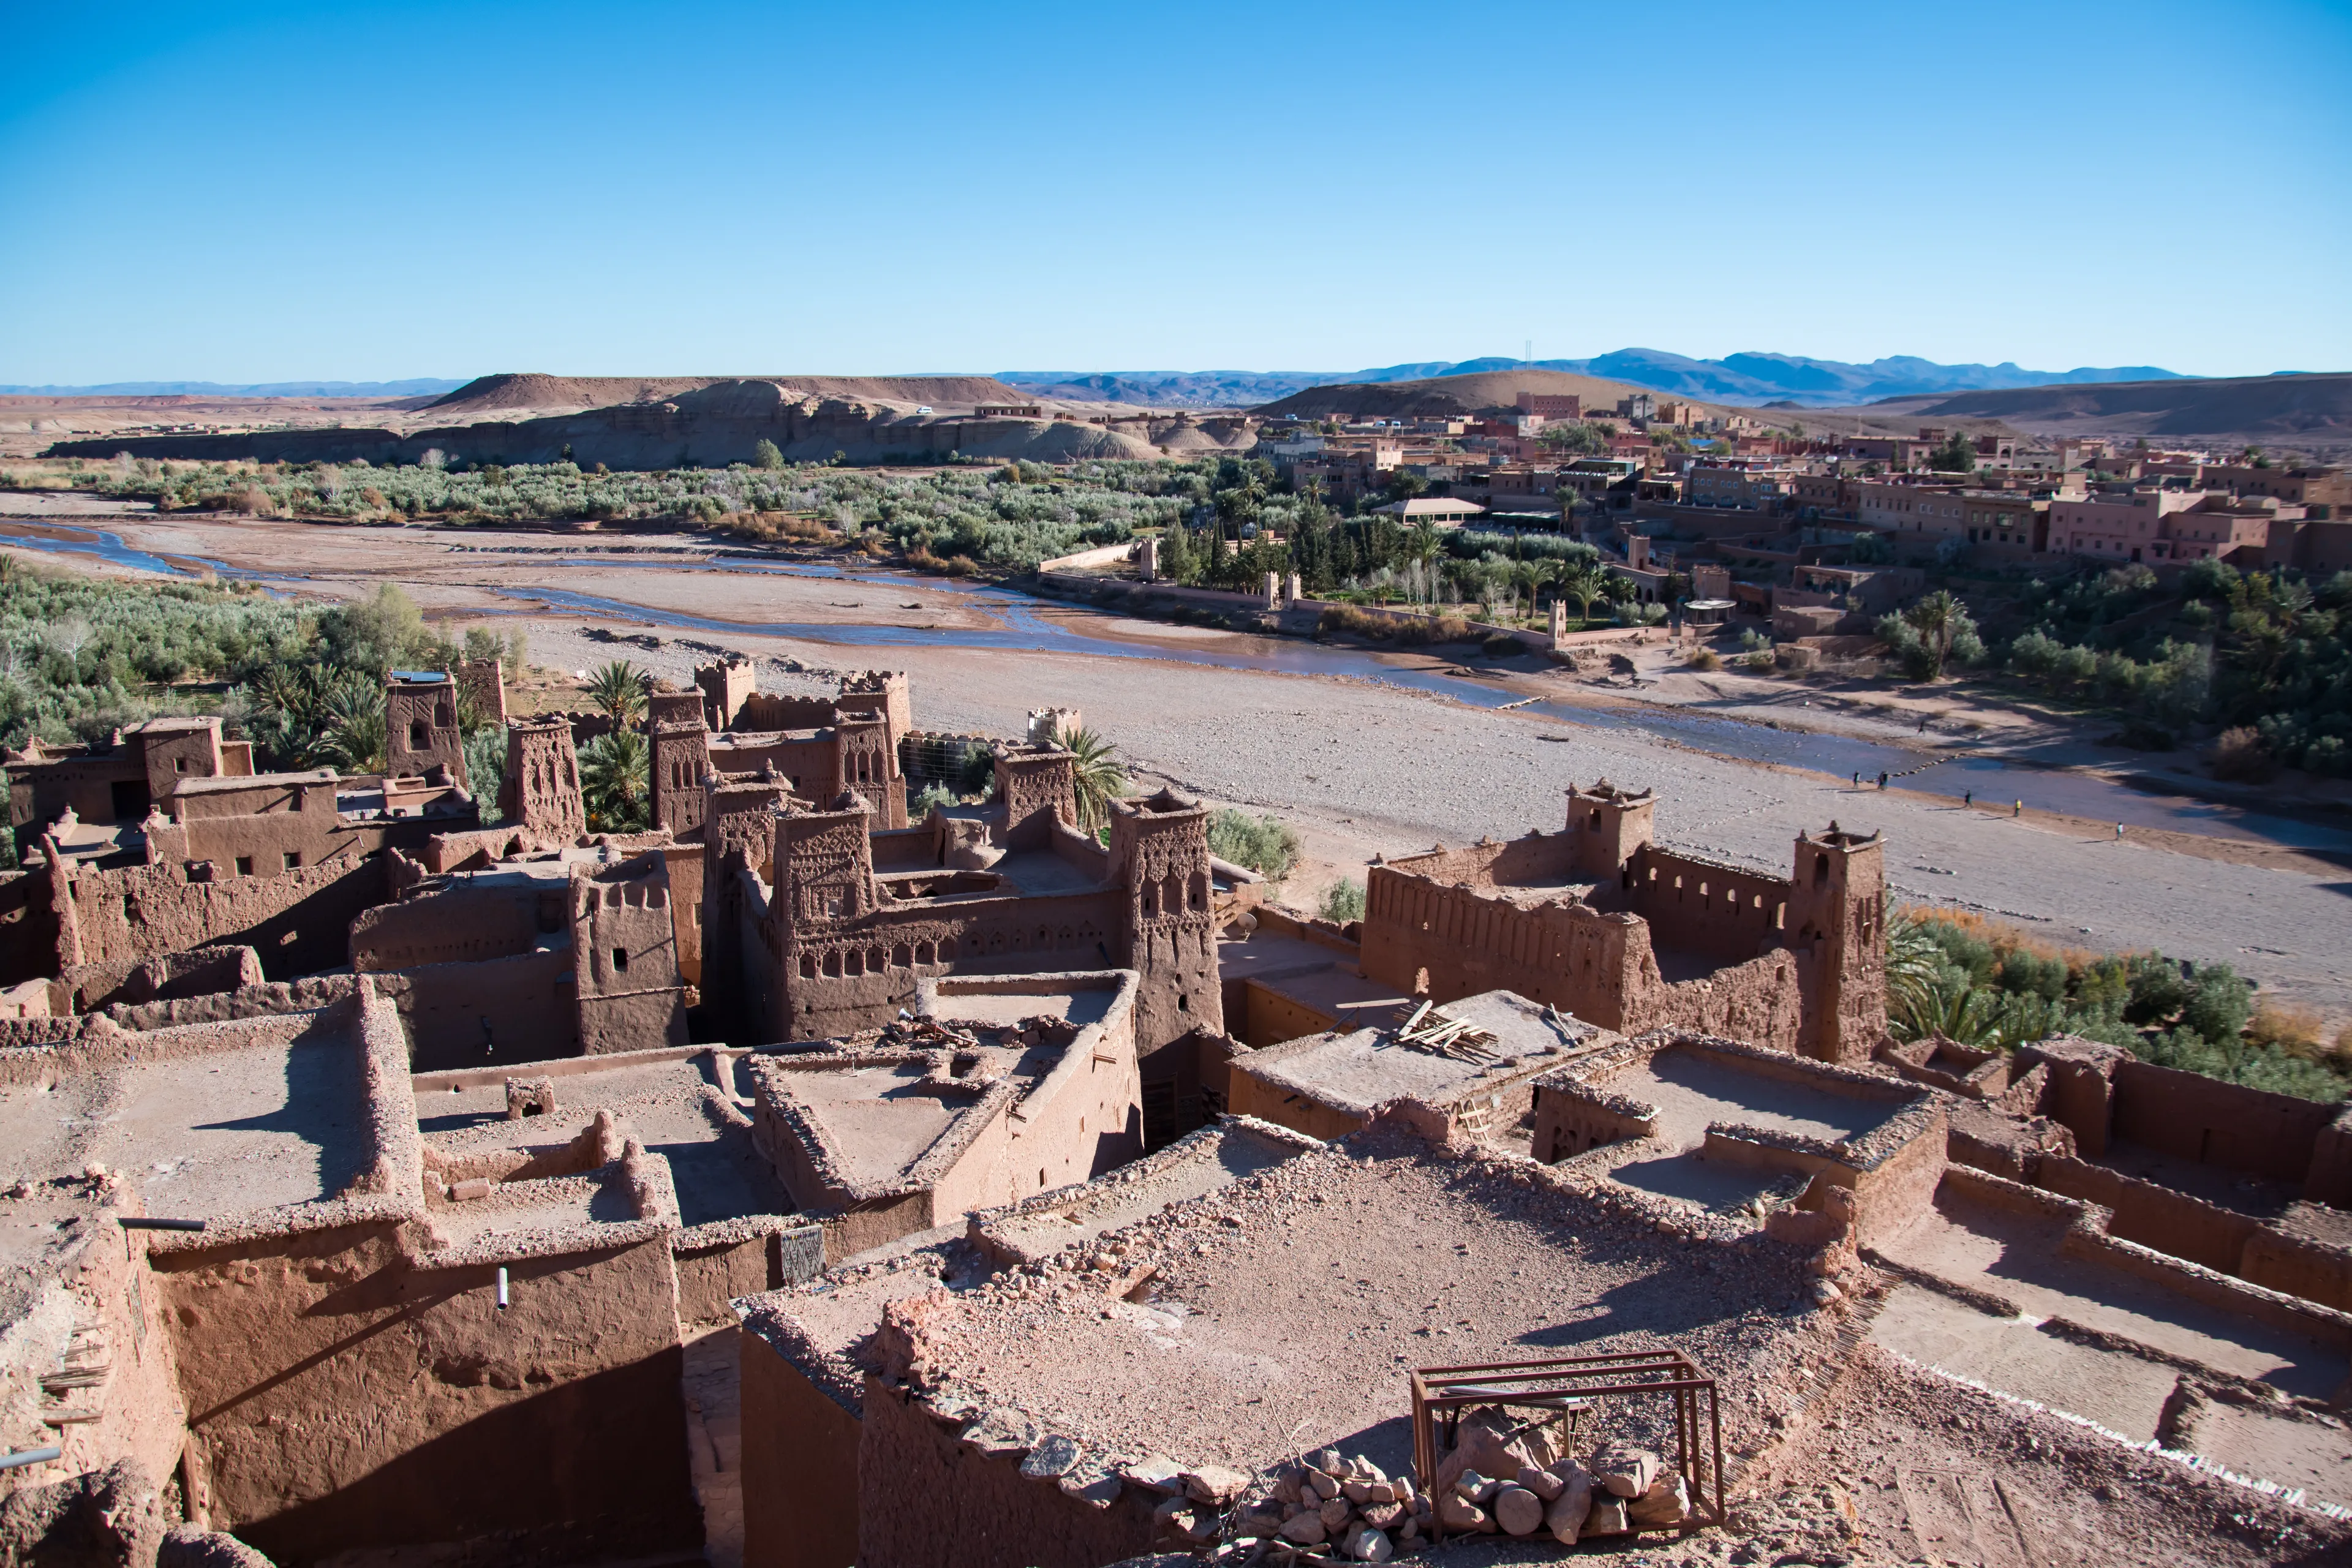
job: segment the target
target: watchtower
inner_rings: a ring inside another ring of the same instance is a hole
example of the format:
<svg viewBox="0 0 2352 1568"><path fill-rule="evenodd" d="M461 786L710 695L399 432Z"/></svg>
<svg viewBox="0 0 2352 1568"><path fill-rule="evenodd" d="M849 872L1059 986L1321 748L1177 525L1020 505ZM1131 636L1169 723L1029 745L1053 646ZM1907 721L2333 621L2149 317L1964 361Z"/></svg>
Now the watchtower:
<svg viewBox="0 0 2352 1568"><path fill-rule="evenodd" d="M524 826L533 837L552 842L569 842L585 832L586 823L575 751L568 721L558 719L547 721L528 721L509 725L507 761L498 803L505 820Z"/></svg>
<svg viewBox="0 0 2352 1568"><path fill-rule="evenodd" d="M844 791L826 810L785 810L774 817L773 911L779 923L795 935L804 929L859 919L872 912L877 904L868 834L868 803L853 792Z"/></svg>
<svg viewBox="0 0 2352 1568"><path fill-rule="evenodd" d="M893 753L899 741L911 731L911 700L908 675L898 671L876 670L855 672L844 678L835 704L837 714L871 713L883 720Z"/></svg>
<svg viewBox="0 0 2352 1568"><path fill-rule="evenodd" d="M1637 854L1654 842L1654 812L1658 800L1654 791L1625 792L1602 778L1588 790L1571 785L1567 793L1569 800L1567 825L1571 836L1571 862L1578 871L1593 877L1622 879L1627 866Z"/></svg>
<svg viewBox="0 0 2352 1568"><path fill-rule="evenodd" d="M1076 826L1075 754L1055 744L1000 747L994 760L996 798L1005 805L1005 846L1013 850L1041 847L1050 842L1051 826L1057 820Z"/></svg>
<svg viewBox="0 0 2352 1568"><path fill-rule="evenodd" d="M394 671L387 676L385 743L387 773L427 775L434 767L445 768L450 780L462 787L467 783L462 738L457 717L457 682L446 672Z"/></svg>
<svg viewBox="0 0 2352 1568"><path fill-rule="evenodd" d="M1125 952L1118 957L1140 974L1134 1025L1139 1052L1147 1054L1194 1029L1223 1031L1222 994L1215 948L1215 920L1207 832L1208 809L1165 788L1145 799L1111 802L1110 856L1113 881L1125 891Z"/></svg>
<svg viewBox="0 0 2352 1568"><path fill-rule="evenodd" d="M750 660L740 655L731 655L723 661L696 668L693 680L703 694L707 725L713 730L724 730L731 725L746 700L758 690L755 668Z"/></svg>
<svg viewBox="0 0 2352 1568"><path fill-rule="evenodd" d="M651 822L656 826L668 828L674 838L686 839L703 826L706 805L704 776L711 771L708 731L698 704L690 717L657 721L651 728L650 793Z"/></svg>
<svg viewBox="0 0 2352 1568"><path fill-rule="evenodd" d="M1885 884L1882 836L1846 833L1833 821L1822 836L1799 835L1785 921L1786 942L1807 959L1800 973L1806 990L1802 1047L1810 1055L1827 1061L1866 1060L1885 1027Z"/></svg>

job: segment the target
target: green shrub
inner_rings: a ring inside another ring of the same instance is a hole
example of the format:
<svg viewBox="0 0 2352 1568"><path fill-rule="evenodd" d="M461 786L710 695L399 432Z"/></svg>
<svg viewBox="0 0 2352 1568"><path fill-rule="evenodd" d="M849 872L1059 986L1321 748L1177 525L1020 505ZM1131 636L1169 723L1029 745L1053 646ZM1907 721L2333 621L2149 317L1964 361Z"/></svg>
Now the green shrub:
<svg viewBox="0 0 2352 1568"><path fill-rule="evenodd" d="M1295 868L1302 846L1297 832L1272 816L1253 816L1242 811L1227 808L1213 812L1208 825L1208 844L1213 856L1259 872L1270 881L1279 883Z"/></svg>
<svg viewBox="0 0 2352 1568"><path fill-rule="evenodd" d="M1366 889L1363 883L1349 879L1344 879L1326 889L1316 911L1321 918L1343 924L1364 919L1366 907Z"/></svg>

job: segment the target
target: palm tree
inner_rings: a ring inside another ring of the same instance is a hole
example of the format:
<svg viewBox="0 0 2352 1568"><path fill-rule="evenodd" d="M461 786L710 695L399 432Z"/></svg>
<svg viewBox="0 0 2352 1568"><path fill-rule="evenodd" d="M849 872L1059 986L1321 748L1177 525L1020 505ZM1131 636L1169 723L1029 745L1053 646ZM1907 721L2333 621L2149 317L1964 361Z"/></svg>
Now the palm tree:
<svg viewBox="0 0 2352 1568"><path fill-rule="evenodd" d="M1885 945L1885 972L1888 1015L1898 1021L1915 1019L1932 1010L1945 967L1943 951L1923 922L1900 914L1887 924Z"/></svg>
<svg viewBox="0 0 2352 1568"><path fill-rule="evenodd" d="M599 668L589 679L588 692L595 707L612 720L616 731L625 731L646 711L649 677L627 660L614 660Z"/></svg>
<svg viewBox="0 0 2352 1568"><path fill-rule="evenodd" d="M1590 623L1592 604L1607 595L1612 578L1596 565L1590 563L1572 564L1563 560L1557 583L1560 593L1579 603L1580 623Z"/></svg>
<svg viewBox="0 0 2352 1568"><path fill-rule="evenodd" d="M328 762L346 773L383 773L388 767L388 736L383 687L360 672L349 671L323 686L317 699L316 716L320 730L309 748L310 762Z"/></svg>
<svg viewBox="0 0 2352 1568"><path fill-rule="evenodd" d="M593 740L579 751L581 784L590 831L604 833L629 833L644 830L649 816L650 752L644 735L623 728Z"/></svg>
<svg viewBox="0 0 2352 1568"><path fill-rule="evenodd" d="M1091 729L1081 727L1061 732L1059 743L1076 755L1074 784L1080 826L1092 833L1108 824L1110 801L1130 795L1132 787L1126 768L1118 761L1113 745Z"/></svg>
<svg viewBox="0 0 2352 1568"><path fill-rule="evenodd" d="M1951 645L1960 619L1965 614L1965 607L1947 590L1938 590L1923 597L1904 613L1904 617L1922 637L1934 654L1933 666L1929 672L1929 679L1940 674L1948 657Z"/></svg>

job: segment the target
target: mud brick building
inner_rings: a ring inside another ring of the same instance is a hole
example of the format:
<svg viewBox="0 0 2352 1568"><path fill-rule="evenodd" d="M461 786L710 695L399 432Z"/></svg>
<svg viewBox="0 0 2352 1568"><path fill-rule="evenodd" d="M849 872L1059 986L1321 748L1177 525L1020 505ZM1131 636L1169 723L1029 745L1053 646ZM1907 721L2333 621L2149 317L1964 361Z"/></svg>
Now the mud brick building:
<svg viewBox="0 0 2352 1568"><path fill-rule="evenodd" d="M1600 784L1570 791L1565 828L1375 864L1368 878L1360 967L1368 978L1441 1001L1501 988L1625 1034L1670 1026L1727 1036L1827 1060L1865 1061L1885 1031L1884 932L1886 911L1882 846L1875 835L1800 833L1791 874L1784 879L1662 847L1654 841L1654 795Z"/></svg>

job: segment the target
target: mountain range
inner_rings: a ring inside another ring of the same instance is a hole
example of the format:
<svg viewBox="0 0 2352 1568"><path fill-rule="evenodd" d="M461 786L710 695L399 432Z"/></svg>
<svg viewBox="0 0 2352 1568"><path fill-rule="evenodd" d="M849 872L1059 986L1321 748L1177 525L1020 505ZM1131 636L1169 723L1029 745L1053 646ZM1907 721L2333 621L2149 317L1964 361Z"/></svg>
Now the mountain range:
<svg viewBox="0 0 2352 1568"><path fill-rule="evenodd" d="M2031 371L2015 364L1943 364L1913 356L1890 356L1864 364L1768 353L1740 353L1720 359L1696 359L1663 351L1628 348L1588 359L1523 360L1502 357L1403 363L1347 373L1214 371L1104 373L1007 372L997 377L1037 395L1074 401L1116 402L1164 406L1238 406L1269 402L1317 385L1406 381L1502 371L1540 369L1609 379L1719 404L1848 406L1885 398L2060 384L2179 379L2178 374L2152 366L2084 367L2061 372Z"/></svg>

